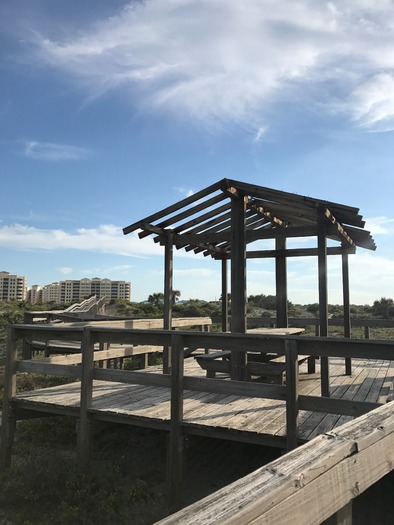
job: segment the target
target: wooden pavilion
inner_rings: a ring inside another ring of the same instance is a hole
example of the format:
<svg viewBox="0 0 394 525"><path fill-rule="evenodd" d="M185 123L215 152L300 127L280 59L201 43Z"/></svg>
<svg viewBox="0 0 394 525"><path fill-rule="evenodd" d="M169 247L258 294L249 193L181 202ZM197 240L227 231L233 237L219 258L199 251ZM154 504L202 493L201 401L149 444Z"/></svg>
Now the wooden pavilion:
<svg viewBox="0 0 394 525"><path fill-rule="evenodd" d="M231 305L230 327L232 333L246 333L246 260L254 258L275 258L277 326L282 328L288 325L287 304L287 257L316 256L318 260L318 277L320 336L328 336L328 310L327 255L342 255L344 322L344 336L350 338L350 315L348 254L355 253L357 246L375 251L376 245L369 231L364 230L365 223L357 208L328 201L272 189L229 179L222 179L214 184L180 201L134 223L122 229L125 235L138 230L140 239L152 235L154 241L164 246L164 328L170 328L172 316L173 248L200 253L221 261L222 275L222 298L228 298L228 261L230 261ZM316 248L305 248L289 249L286 244L288 238L317 238ZM232 357L232 378L244 379L245 357L236 352ZM275 239L275 250L250 250L254 241ZM222 300L222 330L227 332L228 302ZM323 359L321 363L323 377L328 374L328 363ZM165 368L169 369L171 362L167 351L165 355ZM338 245L328 246L327 239L337 241ZM347 364L347 373L350 373L350 360Z"/></svg>

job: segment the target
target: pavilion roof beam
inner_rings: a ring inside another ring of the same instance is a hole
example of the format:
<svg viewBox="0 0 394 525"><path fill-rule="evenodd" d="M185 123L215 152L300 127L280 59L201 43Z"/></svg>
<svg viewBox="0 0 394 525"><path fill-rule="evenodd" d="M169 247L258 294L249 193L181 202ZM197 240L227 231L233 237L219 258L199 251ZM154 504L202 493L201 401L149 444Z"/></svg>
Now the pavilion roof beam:
<svg viewBox="0 0 394 525"><path fill-rule="evenodd" d="M310 226L293 227L283 228L262 228L255 230L246 230L246 236L247 242L251 242L262 239L274 239L279 237L283 238L290 237L297 237L316 236L317 232L317 228L315 224ZM190 235L186 234L175 236L177 243L188 244L201 245L205 243L210 244L214 243L231 242L231 230L217 233L213 232L211 233L194 234Z"/></svg>
<svg viewBox="0 0 394 525"><path fill-rule="evenodd" d="M366 230L360 230L346 225L346 230L351 236L354 240L358 246L368 249L372 250L376 250L376 245L372 237L370 232Z"/></svg>
<svg viewBox="0 0 394 525"><path fill-rule="evenodd" d="M189 208L178 214L173 216L158 224L156 226L161 228L165 228L174 224L203 210L211 207L227 198L223 193L206 200L199 204L191 208ZM138 235L141 238L148 236L151 232L144 232Z"/></svg>
<svg viewBox="0 0 394 525"><path fill-rule="evenodd" d="M273 258L277 255L283 255L287 257L295 257L318 256L318 248L295 248L297 249L275 250L265 250L247 251L247 258L251 259L260 258ZM346 253L355 253L356 249L353 247L345 248L341 246L327 247L327 255L341 255L345 252Z"/></svg>
<svg viewBox="0 0 394 525"><path fill-rule="evenodd" d="M218 219L219 220L224 214L230 216L229 209L230 211L230 203L227 203L208 212L196 217L191 220L176 227L173 231L176 233L180 233L186 230L189 230L189 228L200 227L200 225L211 224L210 219L214 220Z"/></svg>
<svg viewBox="0 0 394 525"><path fill-rule="evenodd" d="M252 231L259 227L266 227L271 224L269 220L266 218L262 218L258 216L254 215L255 216L251 217L245 221L246 229L246 231ZM222 247L220 248L225 248L226 250L230 250L231 246L230 242L221 242L216 245ZM197 251L195 250L196 254L202 251L204 251L200 249ZM231 231L231 227L227 231ZM208 255L206 254L204 253L204 255Z"/></svg>
<svg viewBox="0 0 394 525"><path fill-rule="evenodd" d="M123 233L126 235L134 231L139 229L143 229L144 224L151 223L164 217L179 210L184 207L192 204L219 190L223 190L224 182L222 179L214 184L196 193L191 196L184 199L158 212L149 216L142 220L123 228Z"/></svg>
<svg viewBox="0 0 394 525"><path fill-rule="evenodd" d="M325 216L329 221L336 229L339 237L345 242L351 246L355 246L355 242L353 240L347 233L343 227L337 220L328 208L325 208L324 213Z"/></svg>
<svg viewBox="0 0 394 525"><path fill-rule="evenodd" d="M269 209L263 206L261 206L261 204L256 201L252 199L248 205L249 209L253 209L254 210L260 215L265 218L274 225L281 226L283 227L286 226L285 221L284 221L280 218L272 213Z"/></svg>
<svg viewBox="0 0 394 525"><path fill-rule="evenodd" d="M201 221L196 218L173 229L173 233L180 234L185 230L189 230L184 233L197 233L209 227L222 222L230 217L229 206L228 204L220 207L215 210L212 210L208 213L204 215L205 222L200 215ZM161 240L160 237L155 237L153 242L158 242ZM210 217L216 217L213 219L209 220ZM194 229L190 227L195 226Z"/></svg>
<svg viewBox="0 0 394 525"><path fill-rule="evenodd" d="M342 217L343 213L346 217L349 213L361 228L362 226L362 216L358 215L359 211L359 208L343 205L339 205L330 201L322 200L277 190L241 182L230 179L227 179L227 185L235 188L248 194L253 194L256 198L260 198L264 200L269 200L278 203L287 204L291 203L300 204L305 204L308 206L316 206L316 202L332 210L333 212L341 222L346 222Z"/></svg>
<svg viewBox="0 0 394 525"><path fill-rule="evenodd" d="M217 233L228 231L231 231L231 212L227 216L227 220L221 222L221 223L209 228L205 229L200 228L193 231L186 232L187 234L192 233L199 233L199 234L212 232ZM246 224L253 224L257 221L261 221L257 215L253 212L248 211L247 214ZM190 246L185 250L188 251L194 249L194 246ZM203 251L200 247L196 253Z"/></svg>

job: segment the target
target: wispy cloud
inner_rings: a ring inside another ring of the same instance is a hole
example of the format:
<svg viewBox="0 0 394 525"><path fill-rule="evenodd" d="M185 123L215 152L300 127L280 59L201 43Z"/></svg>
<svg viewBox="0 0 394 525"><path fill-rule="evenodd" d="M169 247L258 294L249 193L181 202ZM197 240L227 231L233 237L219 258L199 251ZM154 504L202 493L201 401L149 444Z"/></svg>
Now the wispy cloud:
<svg viewBox="0 0 394 525"><path fill-rule="evenodd" d="M61 267L56 270L65 275L69 274L73 272L73 268L71 267Z"/></svg>
<svg viewBox="0 0 394 525"><path fill-rule="evenodd" d="M373 217L366 219L366 224L365 228L371 231L375 235L381 235L394 234L394 219L383 216L379 216L377 217Z"/></svg>
<svg viewBox="0 0 394 525"><path fill-rule="evenodd" d="M190 188L178 187L174 189L183 196L185 197L189 197L193 195L195 191Z"/></svg>
<svg viewBox="0 0 394 525"><path fill-rule="evenodd" d="M24 156L37 160L54 161L54 162L63 161L73 161L86 159L91 155L91 151L87 149L71 145L33 141L26 141L24 145Z"/></svg>
<svg viewBox="0 0 394 525"><path fill-rule="evenodd" d="M38 228L20 224L8 225L0 224L0 246L17 250L46 250L50 251L73 250L129 256L140 258L155 255L162 255L162 249L150 239L141 239L135 234L124 236L120 227L112 225L101 225L96 228L81 228L70 232L59 229L51 230Z"/></svg>
<svg viewBox="0 0 394 525"><path fill-rule="evenodd" d="M126 90L138 105L146 110L161 110L199 122L211 128L237 124L248 130L256 141L261 140L266 124L272 122L278 105L293 101L306 110L343 111L355 124L367 130L382 131L393 129L394 110L393 87L394 56L392 42L394 15L392 2L388 0L377 2L355 0L323 2L283 0L248 0L244 2L225 2L221 0L147 0L139 3L131 2L115 15L90 26L65 31L66 36L55 40L36 27L33 45L26 43L27 53L35 53L34 59L64 72L86 89L88 98L97 97L110 90Z"/></svg>

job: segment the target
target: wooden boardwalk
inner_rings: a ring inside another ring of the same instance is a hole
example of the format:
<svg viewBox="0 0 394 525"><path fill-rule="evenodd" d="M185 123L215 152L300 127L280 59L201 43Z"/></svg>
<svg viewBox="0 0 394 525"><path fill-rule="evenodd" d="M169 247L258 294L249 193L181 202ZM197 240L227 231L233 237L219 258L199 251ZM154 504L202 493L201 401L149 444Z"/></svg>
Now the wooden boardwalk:
<svg viewBox="0 0 394 525"><path fill-rule="evenodd" d="M283 446L286 438L286 401L197 391L185 390L182 427L188 433L214 436L256 443ZM92 405L88 412L97 419L166 430L170 429L171 388L94 380ZM377 403L385 403L394 379L394 361L353 359L352 376L345 375L344 359L332 357L330 361L330 392L332 398ZM18 393L12 401L16 409L25 409L48 413L79 416L81 387L78 381L69 384L28 392ZM353 418L349 416L302 410L299 414L299 441L304 442L332 430ZM299 376L299 394L318 396L320 391L320 373L318 360L315 374L307 374L307 363L300 365ZM193 358L185 359L185 376L198 377L205 377L205 372L201 369ZM154 373L162 373L159 367L150 367L147 371Z"/></svg>

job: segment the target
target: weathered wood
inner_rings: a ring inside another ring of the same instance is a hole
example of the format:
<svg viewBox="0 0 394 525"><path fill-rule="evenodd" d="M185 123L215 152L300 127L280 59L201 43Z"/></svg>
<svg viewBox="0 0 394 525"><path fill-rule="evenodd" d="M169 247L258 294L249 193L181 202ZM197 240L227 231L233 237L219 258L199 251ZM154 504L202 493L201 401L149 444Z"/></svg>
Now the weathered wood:
<svg viewBox="0 0 394 525"><path fill-rule="evenodd" d="M342 272L343 294L344 325L344 336L350 338L351 336L351 328L350 305L350 297L349 274L349 270L348 253L344 250L342 254ZM346 357L345 360L345 373L350 376L352 372L351 358Z"/></svg>
<svg viewBox="0 0 394 525"><path fill-rule="evenodd" d="M161 387L170 387L170 377L162 374L154 374L140 371L118 370L94 368L93 373L93 379L115 382L122 382L126 383L156 386Z"/></svg>
<svg viewBox="0 0 394 525"><path fill-rule="evenodd" d="M16 341L16 333L14 327L8 327L6 341L6 365L4 379L2 413L0 453L0 471L10 466L11 462L11 455L14 438L14 434L16 425L16 419L11 404L11 399L16 395L16 365L18 355Z"/></svg>
<svg viewBox="0 0 394 525"><path fill-rule="evenodd" d="M82 343L82 351L83 355L80 396L80 413L79 417L77 446L78 462L80 469L86 469L90 461L91 437L91 419L89 411L92 405L93 378L94 362L93 363L94 348L93 337L92 339L90 328L84 328Z"/></svg>
<svg viewBox="0 0 394 525"><path fill-rule="evenodd" d="M314 525L322 522L348 505L351 501L393 468L394 452L394 432L393 425L386 426L386 422L394 420L394 405L386 405L343 426L334 436L321 436L228 486L161 521L159 525L170 525L180 523L184 525L223 523L227 525L266 524L284 525L290 522L299 525ZM365 424L373 416L374 422L374 439L370 439L370 426Z"/></svg>
<svg viewBox="0 0 394 525"><path fill-rule="evenodd" d="M169 507L170 513L179 509L181 504L181 494L183 475L183 447L184 439L181 425L183 417L183 374L184 370L183 343L181 336L174 334L172 337L172 349L173 363L171 375L171 415L170 432L169 455L168 473Z"/></svg>
<svg viewBox="0 0 394 525"><path fill-rule="evenodd" d="M318 232L317 236L318 246L318 276L319 298L320 337L328 337L328 300L327 277L327 227L325 214L326 210L324 207L320 207L317 225L318 225ZM328 397L330 395L329 388L329 362L327 356L321 356L321 394Z"/></svg>
<svg viewBox="0 0 394 525"><path fill-rule="evenodd" d="M19 361L17 364L17 370L20 372L34 373L39 374L56 375L75 378L81 378L81 368L77 366L42 362L31 360L27 361Z"/></svg>
<svg viewBox="0 0 394 525"><path fill-rule="evenodd" d="M172 326L172 316L173 294L173 233L168 233L166 237L164 263L164 305L163 322L164 320L163 329L169 330ZM168 374L171 369L171 345L165 345L163 349L163 373Z"/></svg>
<svg viewBox="0 0 394 525"><path fill-rule="evenodd" d="M262 383L253 383L234 380L230 381L219 379L212 379L200 377L184 377L184 388L192 390L233 395L238 395L246 397L256 397L269 399L282 400L286 400L286 390L284 386L280 385L274 385Z"/></svg>
<svg viewBox="0 0 394 525"><path fill-rule="evenodd" d="M228 332L228 316L229 312L228 291L228 267L227 260L223 258L221 262L221 302L222 314L221 318L222 332Z"/></svg>
<svg viewBox="0 0 394 525"><path fill-rule="evenodd" d="M285 342L286 358L286 417L287 439L287 450L290 451L298 446L298 430L299 408L299 388L298 371L297 348L297 342L293 340L289 340Z"/></svg>
<svg viewBox="0 0 394 525"><path fill-rule="evenodd" d="M145 218L144 221L139 221L124 228L122 232L126 235L138 229L142 229L144 222L152 222L162 218L179 210L183 207L188 206L193 203L205 197L210 194L215 192L222 188L224 182L220 181L200 191L195 193L191 196L184 199L164 209Z"/></svg>
<svg viewBox="0 0 394 525"><path fill-rule="evenodd" d="M299 409L320 412L347 415L356 417L377 408L381 404L361 401L354 401L346 399L338 399L313 396L307 396L299 395Z"/></svg>
<svg viewBox="0 0 394 525"><path fill-rule="evenodd" d="M232 198L231 205L232 221L231 240L232 244L231 261L231 332L236 333L246 333L246 256L245 221L246 199L243 195ZM234 353L231 360L231 378L237 380L246 380L246 353Z"/></svg>
<svg viewBox="0 0 394 525"><path fill-rule="evenodd" d="M276 291L277 328L288 327L288 309L287 286L287 265L286 256L282 254L286 248L286 238L278 238L276 241L276 247L277 255L275 258L275 269Z"/></svg>
<svg viewBox="0 0 394 525"><path fill-rule="evenodd" d="M263 250L247 251L246 254L247 259L254 259L256 258L260 259L265 258L274 258L278 255L281 255L287 258L290 257L295 257L318 256L318 248L298 248L296 249L272 250ZM327 255L340 255L344 252L342 247L327 247ZM355 250L347 250L347 253L355 253Z"/></svg>

